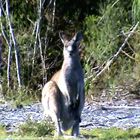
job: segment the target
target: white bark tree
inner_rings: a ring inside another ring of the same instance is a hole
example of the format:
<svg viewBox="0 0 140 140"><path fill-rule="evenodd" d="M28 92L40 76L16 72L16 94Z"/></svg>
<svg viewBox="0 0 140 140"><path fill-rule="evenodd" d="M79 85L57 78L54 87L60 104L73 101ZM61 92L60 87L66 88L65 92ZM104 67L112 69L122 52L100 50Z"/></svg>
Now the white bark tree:
<svg viewBox="0 0 140 140"><path fill-rule="evenodd" d="M0 20L1 28L2 33L6 41L9 48L8 59L7 74L8 88L10 85L10 72L11 58L11 54L12 44L14 47L15 52L16 68L17 76L18 86L20 89L21 85L21 76L20 72L21 74L19 59L19 52L18 47L14 33L11 20L10 17L9 4L9 0L2 1L2 0L0 2L0 19L2 19L2 11L4 14L4 18L6 18L6 21L8 25L9 31L9 36L8 33L5 32L4 27L2 21L3 20ZM4 11L3 5L4 1L6 4L6 11Z"/></svg>

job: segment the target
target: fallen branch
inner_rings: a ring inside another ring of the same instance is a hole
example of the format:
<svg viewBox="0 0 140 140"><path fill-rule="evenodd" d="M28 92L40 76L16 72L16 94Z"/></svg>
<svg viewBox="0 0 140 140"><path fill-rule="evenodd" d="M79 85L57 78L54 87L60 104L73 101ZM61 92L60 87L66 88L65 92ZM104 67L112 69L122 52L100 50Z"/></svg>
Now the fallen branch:
<svg viewBox="0 0 140 140"><path fill-rule="evenodd" d="M139 24L139 22L137 22L137 23L132 29L129 33L124 42L116 53L117 54L115 54L110 58L109 59L106 64L104 68L98 73L97 74L92 80L92 81L96 80L96 78L100 76L105 70L109 68L109 67L118 56L122 50L125 46L128 40L134 32L138 26Z"/></svg>

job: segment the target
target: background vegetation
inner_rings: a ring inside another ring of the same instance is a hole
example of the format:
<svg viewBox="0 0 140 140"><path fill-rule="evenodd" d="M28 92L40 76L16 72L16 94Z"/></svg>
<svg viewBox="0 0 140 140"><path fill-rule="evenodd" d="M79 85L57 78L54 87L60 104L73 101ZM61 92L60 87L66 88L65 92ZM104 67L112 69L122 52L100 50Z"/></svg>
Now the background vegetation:
<svg viewBox="0 0 140 140"><path fill-rule="evenodd" d="M49 79L61 66L63 58L62 57L62 44L58 36L58 31L63 30L71 35L80 30L84 33L84 40L80 48L81 61L85 71L86 93L95 95L95 92L98 96L102 89L113 89L119 86L126 87L131 92L139 94L140 80L140 26L138 26L124 46L117 58L115 58L111 64L101 75L97 76L102 70L110 59L116 54L123 43L134 27L140 20L140 0L98 0L100 1L92 0L37 0L28 0L24 1L20 0L2 0L1 3L0 25L1 25L0 31L3 38L2 53L2 60L0 63L1 75L0 79L2 84L2 93L11 99L16 99L20 102L28 97L36 98L40 97L42 87ZM19 62L19 66L17 69L17 58ZM13 41L12 34L14 34L15 42ZM11 33L9 22L13 30ZM7 6L9 9L9 16L7 12Z"/></svg>

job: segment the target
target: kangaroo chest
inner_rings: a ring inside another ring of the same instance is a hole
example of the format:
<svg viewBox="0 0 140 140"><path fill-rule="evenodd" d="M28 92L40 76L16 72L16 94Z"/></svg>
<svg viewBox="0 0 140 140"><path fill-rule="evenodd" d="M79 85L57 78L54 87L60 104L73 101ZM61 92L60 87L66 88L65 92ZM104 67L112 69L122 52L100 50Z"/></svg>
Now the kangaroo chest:
<svg viewBox="0 0 140 140"><path fill-rule="evenodd" d="M78 80L78 76L76 71L72 71L68 69L69 70L64 71L64 78L63 76L65 83L66 88L67 86L68 93L74 96L76 96L77 92L77 86L79 81Z"/></svg>
<svg viewBox="0 0 140 140"><path fill-rule="evenodd" d="M78 87L81 82L82 76L82 70L80 69L78 69L73 66L73 68L70 64L70 66L68 65L64 65L64 67L62 69L60 79L61 82L58 83L60 83L59 87L63 94L66 98L67 101L70 101L67 103L71 104L72 103L76 103L76 101L79 95L78 94L78 89L79 91ZM80 65L79 67L81 67ZM77 65L76 66L77 68Z"/></svg>

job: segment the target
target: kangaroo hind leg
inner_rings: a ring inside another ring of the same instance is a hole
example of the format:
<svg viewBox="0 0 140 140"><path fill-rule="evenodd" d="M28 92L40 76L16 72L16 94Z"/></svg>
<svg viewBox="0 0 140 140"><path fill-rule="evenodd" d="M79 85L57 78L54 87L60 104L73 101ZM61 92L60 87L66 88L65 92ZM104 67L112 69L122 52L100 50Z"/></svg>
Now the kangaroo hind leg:
<svg viewBox="0 0 140 140"><path fill-rule="evenodd" d="M62 135L61 126L61 114L62 110L61 105L62 107L61 103L62 105L61 97L61 93L57 85L54 81L49 81L45 86L43 90L43 93L41 93L45 95L43 95L42 95L42 104L47 106L44 106L44 111L48 113L47 114L51 117L52 120L55 124L56 131L55 135L60 136L58 135ZM43 97L43 96L44 96L44 100Z"/></svg>

